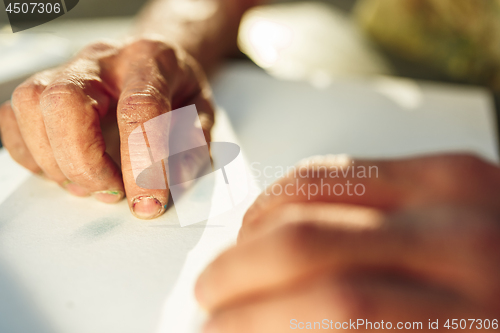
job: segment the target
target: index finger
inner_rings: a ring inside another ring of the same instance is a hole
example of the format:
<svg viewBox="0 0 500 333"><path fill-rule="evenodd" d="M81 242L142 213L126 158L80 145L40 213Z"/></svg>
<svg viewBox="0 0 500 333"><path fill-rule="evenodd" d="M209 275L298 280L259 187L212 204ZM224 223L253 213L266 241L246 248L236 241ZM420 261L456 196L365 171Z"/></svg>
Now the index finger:
<svg viewBox="0 0 500 333"><path fill-rule="evenodd" d="M190 57L159 42L149 41L135 42L127 52L131 52L126 58L130 62L123 72L127 74L122 78L121 93L117 112L121 143L122 174L131 212L137 217L144 219L156 218L165 211L169 198L169 182L174 178L181 183L180 178L191 180L203 165L197 160L187 160L180 166L180 170L175 170L164 161L176 146L191 147L206 146L207 152L214 112L210 99L210 92L206 80ZM192 122L200 125L202 129L193 127L193 132L189 130L183 131L182 119L172 116L174 110L178 115L176 108L194 104L198 112ZM133 50L152 50L156 50L162 56L149 61L141 61L142 53Z"/></svg>

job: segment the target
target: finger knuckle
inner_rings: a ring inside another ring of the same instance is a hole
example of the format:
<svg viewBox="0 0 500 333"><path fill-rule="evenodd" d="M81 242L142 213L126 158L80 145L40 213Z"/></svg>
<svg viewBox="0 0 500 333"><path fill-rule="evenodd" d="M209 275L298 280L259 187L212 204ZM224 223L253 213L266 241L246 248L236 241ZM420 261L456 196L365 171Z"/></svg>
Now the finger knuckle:
<svg viewBox="0 0 500 333"><path fill-rule="evenodd" d="M500 226L495 218L484 213L485 212L468 214L465 212L461 220L457 219L462 223L457 223L456 228L452 232L456 233L456 238L462 246L480 251L484 254L487 255L491 253L500 253Z"/></svg>
<svg viewBox="0 0 500 333"><path fill-rule="evenodd" d="M147 86L146 88L127 93L120 98L120 111L119 122L126 124L138 124L138 116L142 118L144 116L138 113L140 108L156 108L160 111L168 110L171 107L165 97L153 86Z"/></svg>
<svg viewBox="0 0 500 333"><path fill-rule="evenodd" d="M45 86L36 82L27 82L18 86L14 91L12 95L12 105L18 106L28 101L37 101L39 97L45 89Z"/></svg>
<svg viewBox="0 0 500 333"><path fill-rule="evenodd" d="M131 92L125 94L121 97L121 101L124 106L149 105L156 105L162 103L163 99L158 89L150 85L148 85L142 89Z"/></svg>
<svg viewBox="0 0 500 333"><path fill-rule="evenodd" d="M104 54L114 53L116 52L118 48L116 44L111 44L113 43L100 41L91 44L87 46L82 50L80 54L83 56L90 58L95 58L95 56L101 57Z"/></svg>
<svg viewBox="0 0 500 333"><path fill-rule="evenodd" d="M166 60L168 63L173 64L178 64L178 59L181 58L180 53L180 51L172 47L171 47L164 45L161 49L162 58Z"/></svg>
<svg viewBox="0 0 500 333"><path fill-rule="evenodd" d="M421 169L422 176L428 184L430 183L438 186L445 191L451 192L455 192L463 186L461 180L467 179L469 181L476 182L482 179L489 168L488 163L473 154L458 154L456 155L445 155L430 159L427 162Z"/></svg>
<svg viewBox="0 0 500 333"><path fill-rule="evenodd" d="M130 44L131 47L135 47L145 49L151 49L156 48L161 45L161 42L158 41L153 39L142 38L135 41Z"/></svg>
<svg viewBox="0 0 500 333"><path fill-rule="evenodd" d="M58 82L54 83L46 88L43 92L40 97L41 101L42 111L46 110L48 106L49 107L53 107L63 102L75 100L75 98L82 97L84 93L79 83L72 80L64 80L66 81Z"/></svg>
<svg viewBox="0 0 500 333"><path fill-rule="evenodd" d="M151 59L155 59L159 67L166 71L175 71L180 67L182 62L181 59L185 61L187 57L187 53L181 49L175 46L167 44L161 41L152 39L141 39L136 41L135 41L128 46L125 50L136 52L134 53L140 52L143 54L148 54Z"/></svg>
<svg viewBox="0 0 500 333"><path fill-rule="evenodd" d="M284 253L288 253L294 258L306 258L313 248L312 243L314 241L317 230L317 228L315 225L306 223L301 223L299 224L295 224L287 225L283 227L280 233L279 242L280 248L282 248Z"/></svg>
<svg viewBox="0 0 500 333"><path fill-rule="evenodd" d="M478 157L472 154L459 154L453 155L444 156L438 159L435 167L443 173L449 172L452 168L454 172L461 173L465 173L479 169L485 167L486 163Z"/></svg>
<svg viewBox="0 0 500 333"><path fill-rule="evenodd" d="M55 83L50 86L44 91L43 96L45 98L57 97L61 96L64 97L74 95L80 93L80 88L77 84L67 81L69 82L61 82Z"/></svg>
<svg viewBox="0 0 500 333"><path fill-rule="evenodd" d="M172 46L168 45L161 41L153 39L140 39L130 43L129 47L135 50L139 49L140 50L149 54L153 54L153 55L161 53L162 55L171 57L176 58L176 51Z"/></svg>
<svg viewBox="0 0 500 333"><path fill-rule="evenodd" d="M326 306L330 305L337 311L339 316L345 320L356 318L370 318L377 314L377 307L376 300L363 290L366 282L361 279L357 276L347 274L339 276L338 272L332 272L327 275L328 281L322 293ZM339 303L342 306L339 308Z"/></svg>

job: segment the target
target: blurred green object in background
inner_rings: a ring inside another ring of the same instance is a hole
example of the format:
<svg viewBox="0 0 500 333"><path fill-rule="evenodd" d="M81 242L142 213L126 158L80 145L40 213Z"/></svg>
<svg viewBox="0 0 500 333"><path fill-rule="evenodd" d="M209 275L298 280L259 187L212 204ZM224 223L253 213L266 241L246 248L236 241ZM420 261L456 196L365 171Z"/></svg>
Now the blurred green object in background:
<svg viewBox="0 0 500 333"><path fill-rule="evenodd" d="M463 82L488 86L496 92L500 92L500 0L362 0L357 3L354 14L357 21L370 37L388 52L420 65L424 65L447 76L451 79Z"/></svg>

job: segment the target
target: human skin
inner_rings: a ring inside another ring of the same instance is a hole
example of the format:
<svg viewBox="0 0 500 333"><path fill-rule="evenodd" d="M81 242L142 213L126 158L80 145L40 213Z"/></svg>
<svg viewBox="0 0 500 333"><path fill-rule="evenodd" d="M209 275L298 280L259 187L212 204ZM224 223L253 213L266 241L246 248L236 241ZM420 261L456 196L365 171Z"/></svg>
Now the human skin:
<svg viewBox="0 0 500 333"><path fill-rule="evenodd" d="M325 318L338 322L360 319L397 323L421 321L427 330L428 320L440 319L439 331L449 331L443 327L447 319L500 319L500 186L500 168L470 155L437 155L403 160L385 161L355 161L355 165L378 166L379 178L358 180L366 186L366 194L361 196L313 195L309 200L306 196L262 194L246 214L237 245L219 256L200 276L196 286L196 296L202 307L208 310L211 316L204 329L204 333L238 332L243 333L289 332L291 318L301 322L320 322ZM302 184L319 183L321 179L332 184L346 179L332 179L323 175L317 179L290 175L276 182L283 186L291 183L290 194ZM477 322L470 331L482 331ZM332 165L326 157L319 164Z"/></svg>
<svg viewBox="0 0 500 333"><path fill-rule="evenodd" d="M160 0L149 3L140 16L134 35L124 42L103 42L89 45L67 64L35 75L15 89L11 101L0 106L0 130L2 142L14 160L32 172L58 184L76 196L92 196L105 203L116 203L126 195L132 214L143 219L155 218L164 212L168 201L168 190L149 190L138 187L135 182L129 157L128 136L130 132L148 120L177 108L192 104L196 105L207 141L214 121L214 111L206 73L211 72L224 57L236 50L236 35L240 19L245 10L257 2L253 0L209 0L205 1L183 0ZM111 143L120 143L119 152L121 156L114 160L110 154ZM118 125L118 131L112 131Z"/></svg>

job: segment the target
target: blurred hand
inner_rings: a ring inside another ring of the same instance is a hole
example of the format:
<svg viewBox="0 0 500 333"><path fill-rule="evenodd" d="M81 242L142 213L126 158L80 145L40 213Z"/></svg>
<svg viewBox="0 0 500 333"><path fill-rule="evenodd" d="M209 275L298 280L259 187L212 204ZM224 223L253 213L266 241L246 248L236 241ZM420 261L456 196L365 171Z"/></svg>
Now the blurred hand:
<svg viewBox="0 0 500 333"><path fill-rule="evenodd" d="M379 178L362 179L367 191L361 196L312 195L309 201L303 194L285 195L261 195L245 216L238 245L222 254L201 274L196 287L198 302L212 314L204 332L275 333L293 331L298 323L319 322L323 325L360 319L376 322L391 322L394 328L400 322L422 322L425 330L429 321L439 320L439 330L448 330L443 326L447 319L500 319L500 201L500 169L471 156L449 155L394 161L355 161L355 165L378 166ZM275 184L299 186L304 182L345 181L329 178L323 173L323 177L305 178L289 176L279 180ZM338 160L325 158L315 166L338 164ZM481 330L482 321L468 322L472 331ZM352 165L351 161L344 161L343 165ZM288 187L288 193L298 193Z"/></svg>
<svg viewBox="0 0 500 333"><path fill-rule="evenodd" d="M306 160L296 166L296 171L277 181L261 194L246 213L239 236L240 241L284 223L289 223L295 220L331 220L333 214L338 223L346 222L350 224L372 225L379 217L375 211L389 212L428 205L448 204L469 205L489 211L500 212L500 168L471 155L459 154L450 154L395 160L372 161L368 160L354 160L339 156L322 156ZM330 213L333 208L336 213Z"/></svg>
<svg viewBox="0 0 500 333"><path fill-rule="evenodd" d="M183 106L195 104L199 113L205 135L208 143L213 120L213 109L210 99L211 93L202 69L193 58L180 48L158 41L142 39L123 45L97 43L86 48L74 59L64 66L37 74L22 84L14 91L11 103L4 104L0 109L0 127L2 141L14 160L32 172L43 175L78 196L94 195L100 201L111 203L121 200L126 193L131 211L139 218L148 219L157 217L164 212L168 199L168 190L149 190L138 187L133 177L129 155L128 138L131 131L150 119ZM121 163L110 156L109 151L114 144L120 145ZM103 128L113 128L119 129L108 133Z"/></svg>

